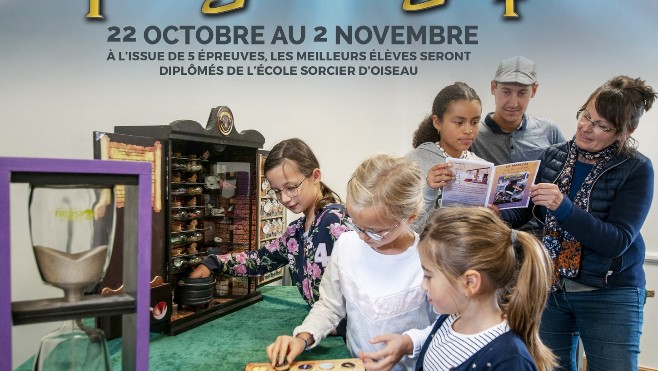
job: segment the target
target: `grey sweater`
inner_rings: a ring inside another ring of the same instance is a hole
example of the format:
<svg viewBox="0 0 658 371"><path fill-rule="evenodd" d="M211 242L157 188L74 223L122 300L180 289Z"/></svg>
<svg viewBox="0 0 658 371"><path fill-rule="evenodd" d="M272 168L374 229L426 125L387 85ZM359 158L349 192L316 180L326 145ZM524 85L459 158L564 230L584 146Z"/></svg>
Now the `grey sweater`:
<svg viewBox="0 0 658 371"><path fill-rule="evenodd" d="M430 168L437 164L446 163L446 158L435 143L431 142L427 142L420 145L416 148L405 155L405 157L416 163L420 169L422 179L426 179ZM441 189L431 189L426 182L423 193L423 208L419 216L412 225L412 229L420 233L425 223L433 211L440 206ZM480 158L469 152L470 160L481 160Z"/></svg>

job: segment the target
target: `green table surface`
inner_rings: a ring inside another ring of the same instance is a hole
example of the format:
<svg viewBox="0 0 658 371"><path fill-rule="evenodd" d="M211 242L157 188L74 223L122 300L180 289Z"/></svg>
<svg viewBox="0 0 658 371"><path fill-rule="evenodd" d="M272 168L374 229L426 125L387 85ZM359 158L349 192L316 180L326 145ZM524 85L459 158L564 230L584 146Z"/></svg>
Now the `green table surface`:
<svg viewBox="0 0 658 371"><path fill-rule="evenodd" d="M223 371L244 370L247 363L258 362L268 362L265 351L266 346L273 342L278 335L291 334L294 328L301 323L308 313L308 308L295 286L268 286L259 288L264 300L175 336L152 333L150 337L149 350L149 370L219 370ZM312 360L352 358L341 337L328 337L312 350L299 356L296 360ZM109 341L110 356L113 370L121 370L121 338ZM29 359L15 370L26 371L31 370L33 360Z"/></svg>

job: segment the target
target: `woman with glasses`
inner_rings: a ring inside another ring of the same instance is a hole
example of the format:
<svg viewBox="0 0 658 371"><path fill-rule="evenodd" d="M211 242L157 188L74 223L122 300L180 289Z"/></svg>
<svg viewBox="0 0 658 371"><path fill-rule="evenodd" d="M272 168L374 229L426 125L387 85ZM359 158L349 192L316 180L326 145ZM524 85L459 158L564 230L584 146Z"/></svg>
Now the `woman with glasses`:
<svg viewBox="0 0 658 371"><path fill-rule="evenodd" d="M542 156L538 183L531 187L532 203L528 209L502 210L501 217L515 226L520 226L533 216L545 224L543 243L553 260L554 272L552 291L542 317L540 335L545 344L558 356L561 369L575 370L578 339L582 341L589 369L637 370L646 281L643 268L645 245L640 231L649 211L653 196L654 175L651 161L636 150L636 142L631 136L637 128L642 114L650 109L656 98L656 92L641 79L618 76L609 80L593 92L577 113L578 122L575 136L571 141L549 147Z"/></svg>
<svg viewBox="0 0 658 371"><path fill-rule="evenodd" d="M291 212L304 214L300 218L290 223L282 236L272 242L268 246L252 251L221 255L210 255L191 273L190 277L207 277L214 271L224 274L240 276L258 276L288 265L292 281L298 288L302 296L310 307L318 300L320 280L326 268L336 240L348 228L345 224L347 217L339 196L322 182L319 162L307 144L300 139L292 138L276 144L269 153L264 164L265 176L271 185L271 194Z"/></svg>
<svg viewBox="0 0 658 371"><path fill-rule="evenodd" d="M420 232L425 222L433 210L440 205L441 189L449 182L454 181L454 173L446 161L447 157L475 160L482 160L468 150L478 135L481 113L481 101L475 91L469 86L461 81L443 88L434 98L431 115L424 119L414 133L412 145L415 149L408 153L406 157L417 163L426 181L423 193L424 202L423 211L418 219L413 223L413 227L416 232Z"/></svg>
<svg viewBox="0 0 658 371"><path fill-rule="evenodd" d="M347 186L346 207L352 219L350 224L354 230L345 233L336 241L330 265L322 279L319 298L302 324L295 329L292 336L279 336L274 343L267 347L267 353L274 367L291 362L306 349L315 347L341 319L347 316L347 346L355 358L362 351L374 351L382 347L369 341L375 337L392 332L401 332L409 328L424 328L430 324L430 309L421 285L423 276L417 246L420 237L409 227L418 215L422 204L422 189L424 182L417 167L406 159L381 154L367 158L355 171ZM416 360L404 358L392 370L411 370ZM417 342L421 345L425 338L418 338Z"/></svg>

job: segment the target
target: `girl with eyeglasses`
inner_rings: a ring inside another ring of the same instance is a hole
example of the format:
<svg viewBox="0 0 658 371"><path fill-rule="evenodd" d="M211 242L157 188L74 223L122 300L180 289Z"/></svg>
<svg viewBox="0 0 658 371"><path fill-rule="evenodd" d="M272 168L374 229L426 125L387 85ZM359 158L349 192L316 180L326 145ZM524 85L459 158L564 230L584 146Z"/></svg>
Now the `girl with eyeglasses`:
<svg viewBox="0 0 658 371"><path fill-rule="evenodd" d="M440 90L433 101L431 115L425 118L414 133L413 144L414 149L405 156L417 163L426 181L423 193L424 204L422 213L413 224L414 231L421 232L424 223L435 208L440 205L441 189L447 184L455 179L455 175L446 161L448 157L472 160L482 160L471 152L469 148L476 138L479 130L481 114L481 100L474 90L464 82L457 82Z"/></svg>
<svg viewBox="0 0 658 371"><path fill-rule="evenodd" d="M307 144L300 139L293 138L282 141L274 146L268 155L264 164L265 176L269 182L274 196L291 212L304 214L300 218L290 223L282 235L265 247L251 251L221 255L210 255L191 273L190 277L200 278L209 276L212 271L228 275L243 276L259 276L287 265L293 282L299 290L301 295L310 307L318 300L320 280L328 264L336 239L349 228L345 224L347 218L345 208L341 203L340 197L321 181L321 172L318 160Z"/></svg>
<svg viewBox="0 0 658 371"><path fill-rule="evenodd" d="M531 187L531 205L526 209L503 210L500 217L518 227L534 216L545 225L543 243L553 259L554 266L552 291L542 317L540 332L541 338L558 356L561 369L575 371L578 339L582 341L589 369L637 370L643 319L646 280L644 271L645 243L640 232L649 211L653 197L654 175L651 161L636 150L636 142L631 136L638 127L640 119L656 100L656 92L641 79L618 76L609 80L593 92L579 110L575 137L569 142L549 147L542 156L537 184Z"/></svg>
<svg viewBox="0 0 658 371"><path fill-rule="evenodd" d="M266 350L273 366L290 363L306 349L314 348L342 318L347 317L347 346L355 358L359 352L378 350L380 346L369 342L373 337L392 332L400 332L410 328L428 326L433 318L425 294L421 288L422 272L417 248L418 236L410 227L420 211L422 199L423 180L417 167L406 159L381 154L368 158L356 169L347 185L346 207L351 217L351 225L354 230L342 234L336 242L329 267L323 276L320 288L320 297L302 324L294 330L292 336L279 336ZM403 358L392 370L411 370L416 360ZM424 338L418 338L421 344Z"/></svg>

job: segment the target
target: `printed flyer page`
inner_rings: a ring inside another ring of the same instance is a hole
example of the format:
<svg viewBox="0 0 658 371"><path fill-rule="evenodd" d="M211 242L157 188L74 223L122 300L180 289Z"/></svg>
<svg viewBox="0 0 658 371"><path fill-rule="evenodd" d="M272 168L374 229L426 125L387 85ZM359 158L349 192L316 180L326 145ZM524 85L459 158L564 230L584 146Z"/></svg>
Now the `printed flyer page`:
<svg viewBox="0 0 658 371"><path fill-rule="evenodd" d="M453 158L448 158L446 162L451 163L453 172L455 173L455 180L444 186L441 201L441 207L457 206L461 205L486 206L489 192L490 176L494 167L492 163L480 161L465 160Z"/></svg>
<svg viewBox="0 0 658 371"><path fill-rule="evenodd" d="M452 169L455 173L455 180L447 184L443 189L441 207L445 207L463 205L482 206L493 204L502 209L526 207L529 203L530 185L534 184L540 161L530 161L507 164L496 166L488 162L448 158L447 162L452 163Z"/></svg>
<svg viewBox="0 0 658 371"><path fill-rule="evenodd" d="M491 187L488 196L489 203L496 205L501 209L527 207L529 203L530 199L529 195L530 191L530 187L534 182L539 167L540 161L531 161L527 162L523 162L500 165L494 168Z"/></svg>

